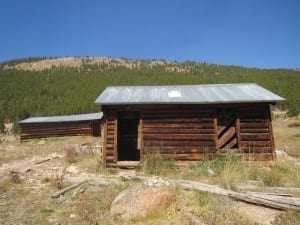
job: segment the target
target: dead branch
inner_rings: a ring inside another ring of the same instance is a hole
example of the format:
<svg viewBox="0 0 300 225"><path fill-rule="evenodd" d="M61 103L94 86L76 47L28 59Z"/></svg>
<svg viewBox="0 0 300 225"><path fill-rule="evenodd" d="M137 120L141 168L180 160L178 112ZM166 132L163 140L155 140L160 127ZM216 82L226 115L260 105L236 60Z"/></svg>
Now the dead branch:
<svg viewBox="0 0 300 225"><path fill-rule="evenodd" d="M40 164L51 160L52 159L48 157L46 158L39 159L33 162L34 165L39 165Z"/></svg>
<svg viewBox="0 0 300 225"><path fill-rule="evenodd" d="M51 198L57 198L62 195L63 195L68 192L78 187L87 182L86 180L79 183L75 184L74 184L63 189L51 195Z"/></svg>
<svg viewBox="0 0 300 225"><path fill-rule="evenodd" d="M84 181L88 181L90 183L88 184L102 186L117 185L121 184L121 181L117 180L119 179L107 178L88 178L84 176L78 176L74 177L74 176L67 177L68 176L64 177L64 180L71 183L79 183Z"/></svg>
<svg viewBox="0 0 300 225"><path fill-rule="evenodd" d="M270 192L283 192L281 191L290 192L300 192L300 188L298 187L265 187L250 185L252 186L246 185L240 185L236 187L238 188L237 189L245 191L251 191L262 190Z"/></svg>

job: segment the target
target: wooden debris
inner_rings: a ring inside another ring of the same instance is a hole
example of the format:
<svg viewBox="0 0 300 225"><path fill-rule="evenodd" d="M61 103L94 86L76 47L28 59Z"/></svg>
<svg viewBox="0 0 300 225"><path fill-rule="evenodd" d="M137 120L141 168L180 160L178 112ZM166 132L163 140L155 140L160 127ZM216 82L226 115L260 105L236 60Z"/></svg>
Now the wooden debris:
<svg viewBox="0 0 300 225"><path fill-rule="evenodd" d="M46 162L51 160L52 159L48 157L46 158L42 158L34 161L33 164L36 165Z"/></svg>
<svg viewBox="0 0 300 225"><path fill-rule="evenodd" d="M264 195L268 195L281 196L289 197L293 197L293 195L292 194L282 193L277 193L263 192ZM252 194L262 194L262 192L252 192L248 191L245 193Z"/></svg>
<svg viewBox="0 0 300 225"><path fill-rule="evenodd" d="M79 176L73 177L75 176L69 176L71 177L66 176L65 178L64 176L64 180L71 183L80 183L88 180L89 184L94 185L102 186L117 185L122 184L120 183L122 182L117 179L99 178L88 178L83 176Z"/></svg>
<svg viewBox="0 0 300 225"><path fill-rule="evenodd" d="M75 184L74 184L63 189L51 195L51 198L57 198L61 196L62 195L63 195L68 192L82 185L82 184L86 183L86 181L82 181L82 182Z"/></svg>
<svg viewBox="0 0 300 225"><path fill-rule="evenodd" d="M16 167L10 169L10 173L24 173L30 170L31 168L30 169L30 164L24 163L25 164L21 164Z"/></svg>
<svg viewBox="0 0 300 225"><path fill-rule="evenodd" d="M284 210L292 210L300 212L300 198L297 198L285 196L280 196L272 195L261 193L241 193L219 187L219 186L207 184L194 181L182 180L174 180L174 182L180 185L184 188L188 190L194 190L203 191L215 194L229 196L236 199L251 203L262 205L273 208Z"/></svg>
<svg viewBox="0 0 300 225"><path fill-rule="evenodd" d="M264 191L271 192L300 192L300 188L298 187L265 187L253 185L240 185L236 187L240 190L247 191L255 191L263 189Z"/></svg>

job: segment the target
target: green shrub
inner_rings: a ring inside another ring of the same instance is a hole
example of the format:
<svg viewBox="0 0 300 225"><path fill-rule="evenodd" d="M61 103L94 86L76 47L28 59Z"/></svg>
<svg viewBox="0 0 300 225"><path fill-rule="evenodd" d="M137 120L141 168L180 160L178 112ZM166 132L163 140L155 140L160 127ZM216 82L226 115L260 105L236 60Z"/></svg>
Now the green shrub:
<svg viewBox="0 0 300 225"><path fill-rule="evenodd" d="M207 160L199 161L196 165L191 167L193 175L203 177L209 178L213 181L228 189L235 189L236 184L247 179L248 177L249 168L241 162L233 151L229 151L224 155L217 154L216 158L212 160Z"/></svg>

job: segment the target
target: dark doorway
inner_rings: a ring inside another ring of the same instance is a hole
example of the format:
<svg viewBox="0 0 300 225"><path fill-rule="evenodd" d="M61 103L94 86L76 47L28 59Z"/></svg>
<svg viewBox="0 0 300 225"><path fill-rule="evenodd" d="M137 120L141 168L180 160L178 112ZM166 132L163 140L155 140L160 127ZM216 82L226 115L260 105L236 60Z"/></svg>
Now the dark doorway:
<svg viewBox="0 0 300 225"><path fill-rule="evenodd" d="M118 115L118 147L117 145L118 153L118 160L121 161L139 161L140 159L140 153L138 147L138 132L139 118L139 114L136 112L119 112Z"/></svg>

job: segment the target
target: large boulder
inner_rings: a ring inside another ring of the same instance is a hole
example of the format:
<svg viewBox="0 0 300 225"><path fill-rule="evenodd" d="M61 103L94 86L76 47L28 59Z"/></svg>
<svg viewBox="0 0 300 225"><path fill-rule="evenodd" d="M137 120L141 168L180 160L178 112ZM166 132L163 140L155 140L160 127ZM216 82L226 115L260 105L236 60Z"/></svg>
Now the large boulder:
<svg viewBox="0 0 300 225"><path fill-rule="evenodd" d="M144 217L153 212L165 209L175 200L176 194L176 185L172 182L164 178L158 177L153 177L142 183L131 187L127 189L122 192L116 197L112 203L111 208L111 214L115 216L120 216L124 219L128 219L129 220L136 217Z"/></svg>

